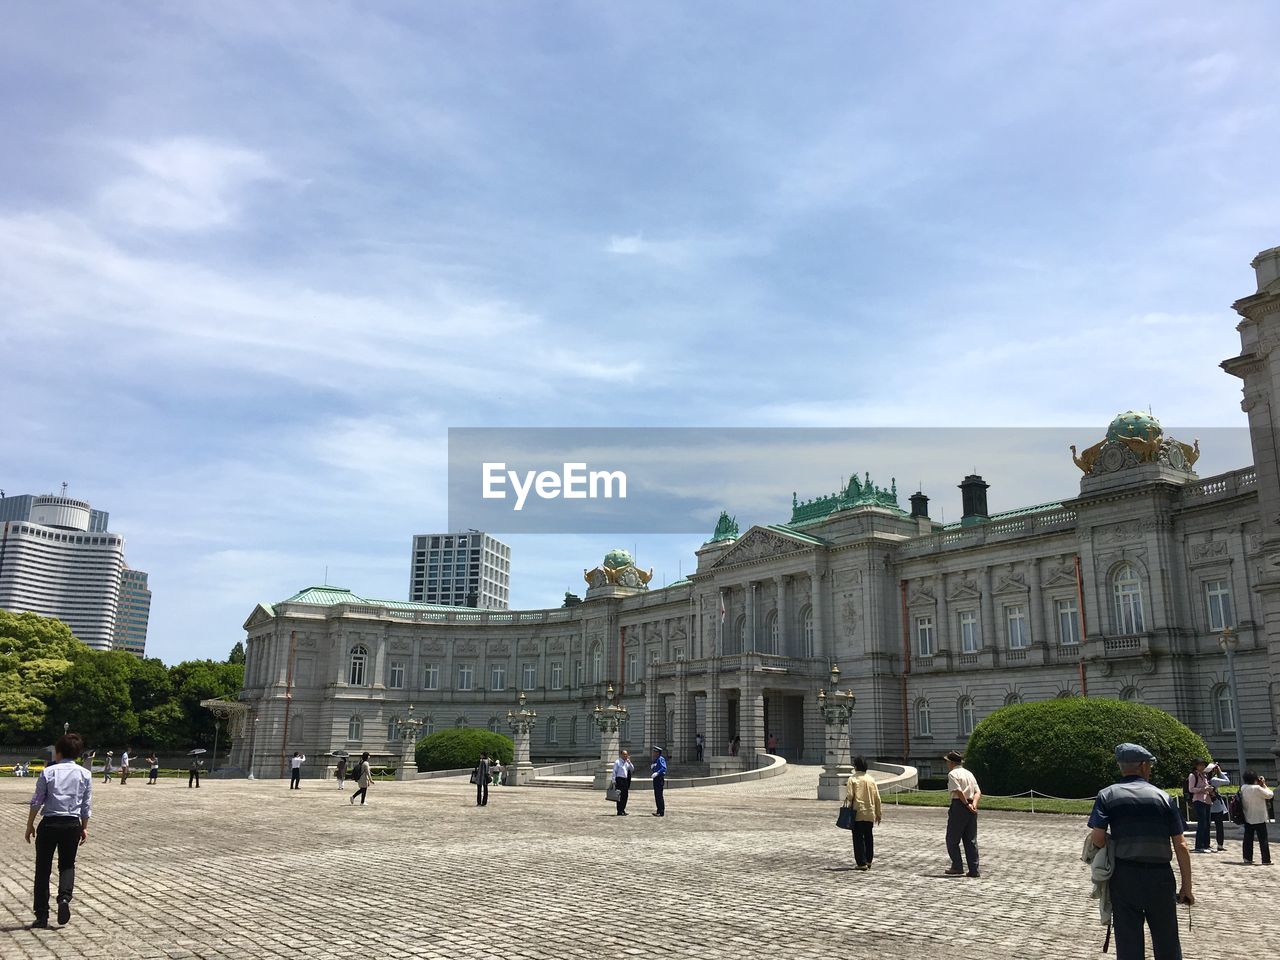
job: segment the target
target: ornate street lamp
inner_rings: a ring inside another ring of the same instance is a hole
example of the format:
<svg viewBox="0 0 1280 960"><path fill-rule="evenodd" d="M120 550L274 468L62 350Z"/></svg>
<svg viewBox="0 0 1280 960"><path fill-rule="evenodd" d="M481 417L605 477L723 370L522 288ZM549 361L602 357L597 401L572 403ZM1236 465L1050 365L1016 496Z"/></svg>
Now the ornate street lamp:
<svg viewBox="0 0 1280 960"><path fill-rule="evenodd" d="M507 781L509 785L516 786L532 781L534 772L530 757L530 744L532 731L536 723L537 713L526 706L527 700L525 693L522 689L517 700L518 708L515 712L508 710L507 723L513 733L514 747L513 764L509 771Z"/></svg>
<svg viewBox="0 0 1280 960"><path fill-rule="evenodd" d="M1233 721L1238 767L1237 784L1242 782L1239 778L1243 775L1247 762L1244 744L1241 704L1238 692L1236 673L1234 667L1234 654L1239 644L1239 640L1230 627L1225 626L1218 640L1218 644L1226 654L1228 681L1232 701Z"/></svg>
<svg viewBox="0 0 1280 960"><path fill-rule="evenodd" d="M424 724L423 720L415 717L414 713L415 709L414 705L410 704L406 718L400 721L399 733L403 744L404 755L399 769L396 776L397 780L409 780L416 778L417 770L415 750L418 737L418 733Z"/></svg>
<svg viewBox="0 0 1280 960"><path fill-rule="evenodd" d="M818 799L840 799L843 795L845 782L851 773L849 750L849 723L855 708L856 698L851 690L839 691L840 670L833 662L829 676L830 693L820 688L818 695L818 708L823 717L826 731L826 749L823 773L819 778Z"/></svg>
<svg viewBox="0 0 1280 960"><path fill-rule="evenodd" d="M592 713L592 720L600 731L601 739L601 767L595 776L594 785L599 788L606 786L610 778L614 760L619 751L621 729L629 717L629 710L615 701L615 690L610 681L606 693L607 701L605 705L596 704Z"/></svg>

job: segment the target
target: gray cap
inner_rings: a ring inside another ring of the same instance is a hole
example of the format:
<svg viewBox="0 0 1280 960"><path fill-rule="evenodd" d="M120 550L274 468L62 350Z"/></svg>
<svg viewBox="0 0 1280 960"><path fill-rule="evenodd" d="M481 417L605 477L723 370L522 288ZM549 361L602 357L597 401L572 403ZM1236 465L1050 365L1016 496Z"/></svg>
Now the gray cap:
<svg viewBox="0 0 1280 960"><path fill-rule="evenodd" d="M1156 757L1143 746L1131 743L1123 743L1116 746L1115 751L1115 756L1118 763L1127 764L1146 762L1156 762Z"/></svg>

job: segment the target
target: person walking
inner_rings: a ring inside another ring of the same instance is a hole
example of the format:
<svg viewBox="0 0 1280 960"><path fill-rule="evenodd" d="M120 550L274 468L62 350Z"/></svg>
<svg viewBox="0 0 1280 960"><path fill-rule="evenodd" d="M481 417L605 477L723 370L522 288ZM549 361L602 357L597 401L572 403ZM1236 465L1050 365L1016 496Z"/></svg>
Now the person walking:
<svg viewBox="0 0 1280 960"><path fill-rule="evenodd" d="M1184 836L1185 826L1175 799L1149 782L1155 758L1144 746L1122 742L1114 750L1122 775L1120 781L1098 792L1088 823L1094 846L1101 848L1111 844L1114 864L1109 886L1117 960L1143 960L1145 949L1144 923L1150 927L1154 960L1181 960L1182 955L1177 924L1176 908L1178 903L1194 904L1190 857ZM1170 860L1176 854L1182 886L1176 893Z"/></svg>
<svg viewBox="0 0 1280 960"><path fill-rule="evenodd" d="M874 855L873 826L881 824L882 814L881 800L876 781L869 775L867 760L862 756L856 756L853 762L854 772L846 784L844 805L854 811L852 838L856 869L860 871L870 871Z"/></svg>
<svg viewBox="0 0 1280 960"><path fill-rule="evenodd" d="M290 789L300 789L300 779L301 767L307 758L300 752L296 751L290 760L291 778L290 785Z"/></svg>
<svg viewBox="0 0 1280 960"><path fill-rule="evenodd" d="M977 817L981 791L973 774L963 767L963 755L956 751L950 751L943 758L948 764L948 789L951 799L948 814L946 834L946 848L951 860L951 866L943 872L950 877L965 874L964 865L961 860L961 844L968 864L967 877L979 878L979 852L977 842Z"/></svg>
<svg viewBox="0 0 1280 960"><path fill-rule="evenodd" d="M371 769L368 761L369 753L363 752L357 770L357 789L349 799L349 804L354 804L356 799L360 798L360 804L364 805L366 801L367 791L372 781Z"/></svg>
<svg viewBox="0 0 1280 960"><path fill-rule="evenodd" d="M1218 788L1230 784L1230 779L1223 770L1220 763L1215 762L1206 767L1205 774L1208 778L1210 787L1208 797L1210 804L1209 816L1211 824L1216 834L1216 852L1224 852L1225 824L1228 813L1227 805Z"/></svg>
<svg viewBox="0 0 1280 960"><path fill-rule="evenodd" d="M616 811L616 816L627 816L626 808L634 769L627 750L622 749L614 763L612 771L612 776L614 787L617 792Z"/></svg>
<svg viewBox="0 0 1280 960"><path fill-rule="evenodd" d="M74 893L75 865L79 845L87 841L92 799L92 773L73 760L83 750L83 739L76 733L65 733L54 745L54 763L41 772L30 803L25 838L30 845L34 836L36 858L33 906L35 919L30 928L47 928L49 924L49 884L55 851L58 859L57 921L64 926L71 917L70 904ZM35 822L38 813L44 813L37 829Z"/></svg>
<svg viewBox="0 0 1280 960"><path fill-rule="evenodd" d="M658 817L665 817L665 807L664 792L667 769L667 764L662 747L655 745L652 749L654 756L651 767L651 776L656 810L652 815Z"/></svg>
<svg viewBox="0 0 1280 960"><path fill-rule="evenodd" d="M771 755L777 755L778 739L776 734L771 733L767 739L767 753Z"/></svg>
<svg viewBox="0 0 1280 960"><path fill-rule="evenodd" d="M1246 770L1242 777L1241 798L1245 823L1242 850L1244 863L1253 864L1254 839L1257 838L1263 865L1272 865L1268 842L1268 815L1266 802L1274 797L1274 791L1267 786L1266 778L1257 774L1251 770Z"/></svg>
<svg viewBox="0 0 1280 960"><path fill-rule="evenodd" d="M494 786L500 786L503 768L499 758L494 756L491 770L491 784Z"/></svg>
<svg viewBox="0 0 1280 960"><path fill-rule="evenodd" d="M705 739L703 734L700 732L695 734L695 754L697 762L702 762L704 757Z"/></svg>
<svg viewBox="0 0 1280 960"><path fill-rule="evenodd" d="M153 786L160 775L160 758L155 755L155 751L152 751L151 756L147 757L147 786Z"/></svg>
<svg viewBox="0 0 1280 960"><path fill-rule="evenodd" d="M119 781L120 785L126 785L130 772L130 754L127 746L122 752L120 759L120 772Z"/></svg>
<svg viewBox="0 0 1280 960"><path fill-rule="evenodd" d="M482 751L477 764L473 772L473 781L476 786L476 806L487 806L490 777L490 764L487 752Z"/></svg>
<svg viewBox="0 0 1280 960"><path fill-rule="evenodd" d="M1191 802L1192 815L1196 822L1194 853L1212 853L1210 846L1210 813L1211 803L1209 798L1210 786L1209 780L1205 773L1208 761L1199 758L1194 762L1193 769L1187 780L1186 794Z"/></svg>
<svg viewBox="0 0 1280 960"><path fill-rule="evenodd" d="M110 782L112 773L114 769L113 762L113 751L107 751L104 769L104 777L103 784Z"/></svg>
<svg viewBox="0 0 1280 960"><path fill-rule="evenodd" d="M193 787L200 788L201 761L198 757L193 756L190 761L188 785L189 789Z"/></svg>
<svg viewBox="0 0 1280 960"><path fill-rule="evenodd" d="M338 758L335 774L338 786L340 790L345 790L345 783L347 776L348 762L347 757L343 756Z"/></svg>

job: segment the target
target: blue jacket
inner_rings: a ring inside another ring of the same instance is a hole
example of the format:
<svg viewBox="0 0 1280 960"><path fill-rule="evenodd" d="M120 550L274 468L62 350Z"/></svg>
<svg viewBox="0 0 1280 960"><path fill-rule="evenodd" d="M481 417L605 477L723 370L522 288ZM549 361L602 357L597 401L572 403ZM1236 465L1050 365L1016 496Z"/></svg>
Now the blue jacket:
<svg viewBox="0 0 1280 960"><path fill-rule="evenodd" d="M651 776L655 777L660 776L665 776L667 769L666 757L660 754L652 763L651 772Z"/></svg>

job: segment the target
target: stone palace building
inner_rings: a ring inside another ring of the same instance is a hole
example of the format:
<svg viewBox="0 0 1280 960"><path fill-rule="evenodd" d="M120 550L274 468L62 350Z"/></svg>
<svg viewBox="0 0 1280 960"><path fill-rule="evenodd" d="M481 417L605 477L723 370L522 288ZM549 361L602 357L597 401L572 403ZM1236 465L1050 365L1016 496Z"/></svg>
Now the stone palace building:
<svg viewBox="0 0 1280 960"><path fill-rule="evenodd" d="M1274 406L1280 386L1280 247L1256 257L1257 292L1235 303L1243 349L1221 367L1242 380L1255 464L1214 477L1197 476L1198 442L1167 436L1153 416L1130 412L1119 415L1073 456L1082 478L1059 502L989 515L981 476L963 479L964 518L946 526L931 519L922 492L900 506L897 490L855 478L833 495L793 503L789 520L740 531L727 513L698 553L695 573L659 590L621 549L587 572L584 602L547 610L499 611L366 599L339 587L311 587L275 605L259 604L246 621L247 661L232 763L275 777L283 755L302 749L316 771L330 750L368 751L380 760L402 756L398 725L412 705L426 732L463 724L501 730L521 690L539 715L531 746L535 760L591 758L600 750L592 712L612 692L630 712L621 740L644 758L651 743L665 745L677 764L693 762L695 733L705 733L708 758L726 755L737 737L742 758L754 758L775 735L778 752L794 760L822 761L824 725L816 704L834 663L857 700L851 724L852 749L880 759L905 759L926 775L941 772L944 751L963 748L976 722L1007 703L1086 694L1135 700L1167 709L1204 736L1217 756L1234 759L1236 725L1241 725L1250 762L1269 772L1275 763L1280 692L1280 475ZM1219 638L1227 628L1238 644L1235 656L1240 702L1233 699Z"/></svg>

